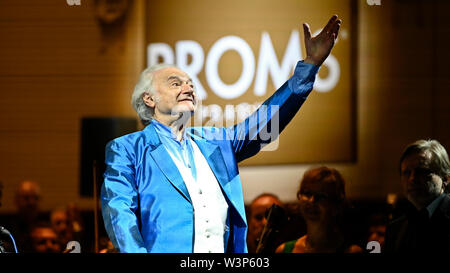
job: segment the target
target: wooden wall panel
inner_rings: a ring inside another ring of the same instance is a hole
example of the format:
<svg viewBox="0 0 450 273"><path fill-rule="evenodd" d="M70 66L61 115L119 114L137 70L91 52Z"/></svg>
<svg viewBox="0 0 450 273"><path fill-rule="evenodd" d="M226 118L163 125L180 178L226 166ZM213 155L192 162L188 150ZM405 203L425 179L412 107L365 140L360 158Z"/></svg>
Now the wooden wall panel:
<svg viewBox="0 0 450 273"><path fill-rule="evenodd" d="M130 96L144 60L143 52L143 1L132 1L127 17L123 24L116 25L117 32L100 27L94 13L94 1L81 1L81 6L68 6L66 1L46 0L42 1L9 0L0 2L0 119L0 179L5 183L5 190L2 210L9 211L14 209L13 202L14 190L20 181L26 179L36 180L41 184L43 195L42 209L49 209L65 204L70 201L76 202L83 208L92 208L92 200L80 197L78 192L79 176L81 118L87 116L135 116L130 104Z"/></svg>

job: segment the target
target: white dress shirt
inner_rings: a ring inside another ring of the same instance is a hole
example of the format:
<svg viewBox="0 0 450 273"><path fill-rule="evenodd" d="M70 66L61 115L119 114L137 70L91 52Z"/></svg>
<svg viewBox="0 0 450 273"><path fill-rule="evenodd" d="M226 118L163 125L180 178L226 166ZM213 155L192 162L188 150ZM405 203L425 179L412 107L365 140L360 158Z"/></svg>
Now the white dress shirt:
<svg viewBox="0 0 450 273"><path fill-rule="evenodd" d="M224 253L225 249L224 242L224 234L226 229L226 225L228 206L218 182L208 163L195 142L188 137L185 141L190 141L192 145L197 174L195 180L190 169L168 150L170 155L177 167L184 181L189 193L194 209L194 253Z"/></svg>

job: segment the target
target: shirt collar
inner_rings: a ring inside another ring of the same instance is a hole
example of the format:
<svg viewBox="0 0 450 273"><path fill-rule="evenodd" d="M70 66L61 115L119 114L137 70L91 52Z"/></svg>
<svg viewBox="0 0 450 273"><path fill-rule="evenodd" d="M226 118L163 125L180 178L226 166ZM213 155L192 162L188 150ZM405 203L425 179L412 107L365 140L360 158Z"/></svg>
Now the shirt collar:
<svg viewBox="0 0 450 273"><path fill-rule="evenodd" d="M442 194L436 198L432 203L428 205L426 209L427 209L430 218L431 218L436 210L440 204L441 201L445 195L446 194Z"/></svg>
<svg viewBox="0 0 450 273"><path fill-rule="evenodd" d="M177 136L173 133L172 128L161 123L156 120L152 119L151 122L154 126L158 134L172 139L178 141L177 138ZM186 137L186 130L184 130L183 133L182 142Z"/></svg>

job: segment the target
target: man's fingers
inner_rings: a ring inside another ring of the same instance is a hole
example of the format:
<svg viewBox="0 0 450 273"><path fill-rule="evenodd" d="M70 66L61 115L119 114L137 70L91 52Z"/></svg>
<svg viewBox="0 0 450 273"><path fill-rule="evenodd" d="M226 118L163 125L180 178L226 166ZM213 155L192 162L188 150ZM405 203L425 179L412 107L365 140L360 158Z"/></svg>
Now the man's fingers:
<svg viewBox="0 0 450 273"><path fill-rule="evenodd" d="M311 35L312 35L308 24L306 23L303 24L303 25L305 40L306 41L310 39L311 39Z"/></svg>
<svg viewBox="0 0 450 273"><path fill-rule="evenodd" d="M336 21L331 32L332 33L336 36L334 37L337 38L340 27L340 26L342 22L343 21L339 20L337 21Z"/></svg>
<svg viewBox="0 0 450 273"><path fill-rule="evenodd" d="M333 15L330 19L325 27L322 32L327 33L332 30L332 28L335 22L338 17L337 15Z"/></svg>

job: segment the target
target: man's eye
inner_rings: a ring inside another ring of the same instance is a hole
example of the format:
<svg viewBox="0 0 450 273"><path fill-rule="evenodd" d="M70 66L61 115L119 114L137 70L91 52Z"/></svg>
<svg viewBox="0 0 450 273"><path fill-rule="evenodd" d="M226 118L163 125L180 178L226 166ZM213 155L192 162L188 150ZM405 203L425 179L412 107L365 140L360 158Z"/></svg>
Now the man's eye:
<svg viewBox="0 0 450 273"><path fill-rule="evenodd" d="M301 195L308 198L312 196L312 193L308 191L303 191L305 192L301 192Z"/></svg>
<svg viewBox="0 0 450 273"><path fill-rule="evenodd" d="M255 219L258 221L259 221L263 220L264 216L265 215L260 214L256 214L258 215L255 215Z"/></svg>
<svg viewBox="0 0 450 273"><path fill-rule="evenodd" d="M315 194L315 199L318 201L328 200L328 195L327 195L323 193L319 193Z"/></svg>
<svg viewBox="0 0 450 273"><path fill-rule="evenodd" d="M176 82L174 82L170 85L173 86L180 86L180 83Z"/></svg>
<svg viewBox="0 0 450 273"><path fill-rule="evenodd" d="M409 170L405 170L402 172L403 176L409 176L410 172Z"/></svg>
<svg viewBox="0 0 450 273"><path fill-rule="evenodd" d="M426 176L427 176L432 173L432 171L428 169L424 168L420 168L416 169L416 171L417 175Z"/></svg>

